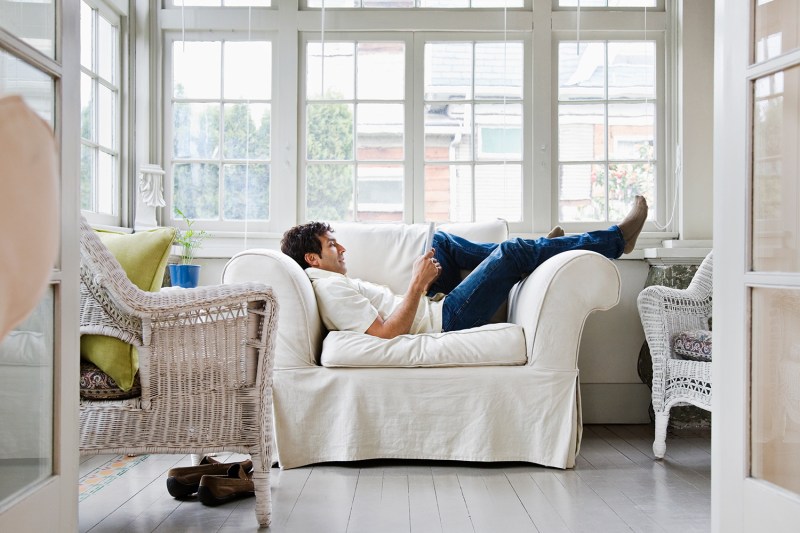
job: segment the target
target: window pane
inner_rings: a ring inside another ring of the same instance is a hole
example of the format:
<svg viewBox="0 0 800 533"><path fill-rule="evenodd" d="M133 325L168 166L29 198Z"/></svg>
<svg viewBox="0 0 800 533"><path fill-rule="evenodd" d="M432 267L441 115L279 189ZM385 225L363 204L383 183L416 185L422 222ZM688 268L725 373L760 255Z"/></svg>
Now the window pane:
<svg viewBox="0 0 800 533"><path fill-rule="evenodd" d="M596 164L560 164L559 169L559 221L570 222L602 221L606 219L606 191L605 166Z"/></svg>
<svg viewBox="0 0 800 533"><path fill-rule="evenodd" d="M260 41L247 42L229 41L224 44L224 97L228 99L258 99L265 100L271 98L272 69L271 52L271 43Z"/></svg>
<svg viewBox="0 0 800 533"><path fill-rule="evenodd" d="M358 122L357 127L357 160L402 160L404 156L404 104L358 104L357 109Z"/></svg>
<svg viewBox="0 0 800 533"><path fill-rule="evenodd" d="M94 188L96 173L95 157L97 150L87 146L81 145L81 174L80 187L81 209L90 210L94 210L94 197L95 193Z"/></svg>
<svg viewBox="0 0 800 533"><path fill-rule="evenodd" d="M354 82L355 64L355 44L351 42L347 43L325 42L324 79L323 78L323 66L322 47L321 43L307 43L307 99L353 99L355 92Z"/></svg>
<svg viewBox="0 0 800 533"><path fill-rule="evenodd" d="M324 0L326 8L351 7L360 7L360 0ZM323 0L308 0L308 7L315 8L321 8Z"/></svg>
<svg viewBox="0 0 800 533"><path fill-rule="evenodd" d="M656 0L580 0L581 7L656 7ZM578 4L578 0L560 0L559 5L562 7L576 7Z"/></svg>
<svg viewBox="0 0 800 533"><path fill-rule="evenodd" d="M447 42L443 43L425 43L425 69L424 79L426 100L460 100L472 98L473 43Z"/></svg>
<svg viewBox="0 0 800 533"><path fill-rule="evenodd" d="M309 104L307 108L307 160L353 160L353 126L354 117L352 104Z"/></svg>
<svg viewBox="0 0 800 533"><path fill-rule="evenodd" d="M223 6L242 6L246 7L248 6L257 7L269 7L272 5L271 0L223 0Z"/></svg>
<svg viewBox="0 0 800 533"><path fill-rule="evenodd" d="M192 104L174 103L173 108L173 157L178 158L210 158L216 154L219 149L219 104Z"/></svg>
<svg viewBox="0 0 800 533"><path fill-rule="evenodd" d="M644 98L655 98L655 42L609 42L608 47L608 95L609 99Z"/></svg>
<svg viewBox="0 0 800 533"><path fill-rule="evenodd" d="M358 56L357 83L358 99L396 100L403 100L405 93L405 44L401 42L360 42L357 49Z"/></svg>
<svg viewBox="0 0 800 533"><path fill-rule="evenodd" d="M425 107L425 161L463 161L472 159L472 106L468 104L430 104Z"/></svg>
<svg viewBox="0 0 800 533"><path fill-rule="evenodd" d="M798 48L800 36L798 29L800 25L800 6L796 1L776 0L766 2L762 0L755 3L755 18L754 22L755 34L755 62L761 62Z"/></svg>
<svg viewBox="0 0 800 533"><path fill-rule="evenodd" d="M173 204L185 213L187 217L197 219L219 219L219 165L212 163L192 163L188 164L173 164L174 185Z"/></svg>
<svg viewBox="0 0 800 533"><path fill-rule="evenodd" d="M228 159L268 159L270 151L270 106L266 104L225 104L224 143L224 149L223 158Z"/></svg>
<svg viewBox="0 0 800 533"><path fill-rule="evenodd" d="M521 165L515 164L500 164L498 165L479 165L475 167L475 220L493 220L498 217L503 218L511 222L521 221L522 215L521 205L522 193L522 176Z"/></svg>
<svg viewBox="0 0 800 533"><path fill-rule="evenodd" d="M98 174L97 178L98 198L97 212L112 215L116 213L115 204L115 193L114 186L117 180L116 173L116 161L114 157L106 152L100 151L98 161Z"/></svg>
<svg viewBox="0 0 800 533"><path fill-rule="evenodd" d="M655 104L609 104L608 109L609 135L608 143L609 149L609 159L624 160L652 160L654 156L654 136Z"/></svg>
<svg viewBox="0 0 800 533"><path fill-rule="evenodd" d="M800 165L797 155L800 150L800 134L797 123L797 111L800 100L800 67L794 67L759 79L755 83L753 110L752 214L753 222L753 270L761 271L800 272L800 213L798 209L798 193L797 178Z"/></svg>
<svg viewBox="0 0 800 533"><path fill-rule="evenodd" d="M655 180L655 168L653 164L648 162L638 162L634 163L608 163L608 194L609 200L608 221L621 221L634 205L634 199L636 195L643 195L647 198L648 202L652 204L655 198L654 192ZM653 220L655 213L651 209L648 213L648 219Z"/></svg>
<svg viewBox="0 0 800 533"><path fill-rule="evenodd" d="M81 72L81 87L80 91L81 97L81 137L91 141L96 141L96 137L94 117L94 102L93 89L94 85L90 76Z"/></svg>
<svg viewBox="0 0 800 533"><path fill-rule="evenodd" d="M342 165L326 164L308 164L306 171L307 182L306 186L307 198L307 220L313 220L332 221L353 220L354 174L353 165L349 164Z"/></svg>
<svg viewBox="0 0 800 533"><path fill-rule="evenodd" d="M473 220L473 196L472 167L468 165L425 165L425 221L443 221L465 222Z"/></svg>
<svg viewBox="0 0 800 533"><path fill-rule="evenodd" d="M54 285L50 284L46 289L35 309L0 342L0 361L3 361L2 382L0 389L0 423L2 427L2 459L0 463L0 502L5 506L9 503L11 495L21 496L30 490L32 485L45 482L53 473L54 434L53 429L56 419L54 415L54 362L55 354L54 331L56 331ZM4 531L29 531L34 528L8 527Z"/></svg>
<svg viewBox="0 0 800 533"><path fill-rule="evenodd" d="M218 99L220 95L221 55L221 42L213 42L175 41L173 45L173 96L177 98L199 98Z"/></svg>
<svg viewBox="0 0 800 533"><path fill-rule="evenodd" d="M414 0L362 0L362 7L369 8L414 8Z"/></svg>
<svg viewBox="0 0 800 533"><path fill-rule="evenodd" d="M522 160L522 104L476 104L475 109L475 123L478 140L477 153L477 160L496 160L501 159Z"/></svg>
<svg viewBox="0 0 800 533"><path fill-rule="evenodd" d="M102 146L112 149L116 149L116 95L109 89L102 85L98 85L98 104L97 108L98 116L98 143Z"/></svg>
<svg viewBox="0 0 800 533"><path fill-rule="evenodd" d="M559 45L559 88L558 97L560 101L574 100L605 99L605 42L582 42L578 45L575 41L561 41Z"/></svg>
<svg viewBox="0 0 800 533"><path fill-rule="evenodd" d="M117 46L117 29L102 16L98 16L98 35L97 39L98 63L97 73L104 79L114 84L117 82L115 73L116 71Z"/></svg>
<svg viewBox="0 0 800 533"><path fill-rule="evenodd" d="M81 65L89 69L93 69L93 34L92 30L93 24L93 10L85 2L81 2L80 19L81 54Z"/></svg>
<svg viewBox="0 0 800 533"><path fill-rule="evenodd" d="M522 99L523 51L522 42L509 42L505 44L501 42L494 43L475 43L475 99L517 99Z"/></svg>
<svg viewBox="0 0 800 533"><path fill-rule="evenodd" d="M605 108L602 104L579 105L563 105L559 106L559 161L588 161L605 159Z"/></svg>
<svg viewBox="0 0 800 533"><path fill-rule="evenodd" d="M265 221L269 219L270 166L265 164L228 164L223 166L224 178L224 219L229 220L261 220Z"/></svg>
<svg viewBox="0 0 800 533"><path fill-rule="evenodd" d="M55 94L54 81L50 76L26 63L0 48L0 94L7 93L15 93L21 95L27 104L53 128Z"/></svg>
<svg viewBox="0 0 800 533"><path fill-rule="evenodd" d="M402 222L403 216L403 198L404 174L402 165L367 165L358 165L357 174L357 199L358 205L357 220L365 222L388 221Z"/></svg>
<svg viewBox="0 0 800 533"><path fill-rule="evenodd" d="M51 58L55 58L55 24L56 2L53 0L19 1L2 0L0 4L0 28L19 38L40 52Z"/></svg>

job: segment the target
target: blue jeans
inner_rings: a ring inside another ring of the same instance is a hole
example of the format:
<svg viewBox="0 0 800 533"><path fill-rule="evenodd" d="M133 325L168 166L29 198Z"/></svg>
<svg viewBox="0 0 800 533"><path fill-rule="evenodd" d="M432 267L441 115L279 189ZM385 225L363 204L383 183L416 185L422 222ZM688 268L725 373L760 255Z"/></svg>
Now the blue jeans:
<svg viewBox="0 0 800 533"><path fill-rule="evenodd" d="M443 303L443 331L461 330L486 324L507 298L511 288L549 258L567 250L591 250L613 260L622 254L624 243L619 226L613 225L609 229L550 239L544 237L535 240L516 238L500 243L475 243L454 235L439 231L434 234L433 243L436 258L442 267L441 275L431 286L428 295L443 293L447 295ZM459 274L462 269L473 270L462 282Z"/></svg>

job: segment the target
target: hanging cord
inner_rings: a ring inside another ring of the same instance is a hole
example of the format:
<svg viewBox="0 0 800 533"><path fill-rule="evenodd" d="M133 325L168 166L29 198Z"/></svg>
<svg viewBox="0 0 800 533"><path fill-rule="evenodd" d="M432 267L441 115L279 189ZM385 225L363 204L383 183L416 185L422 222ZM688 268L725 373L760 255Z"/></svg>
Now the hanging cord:
<svg viewBox="0 0 800 533"><path fill-rule="evenodd" d="M324 94L325 85L324 81L325 75L325 17L326 15L325 0L322 0L321 5L321 39L320 43L321 49L321 61L320 94L320 98L324 99L325 95Z"/></svg>
<svg viewBox="0 0 800 533"><path fill-rule="evenodd" d="M185 52L185 0L181 0L181 22L182 48L182 52Z"/></svg>
<svg viewBox="0 0 800 533"><path fill-rule="evenodd" d="M503 79L506 86L503 92L503 138L504 150L508 150L508 137L507 114L507 92L510 85L508 77L507 58L507 52L508 40L507 36L508 30L507 7L507 0L504 0L503 10L504 16L503 43ZM503 182L504 198L508 198L507 167L508 151L503 151Z"/></svg>
<svg viewBox="0 0 800 533"><path fill-rule="evenodd" d="M244 250L248 250L249 220L249 180L250 158L250 99L248 94L246 101L246 109L247 113L246 128L245 151L245 185L244 194L245 202L244 225ZM252 7L248 5L248 32L247 43L252 42L251 23Z"/></svg>
<svg viewBox="0 0 800 533"><path fill-rule="evenodd" d="M576 55L580 57L580 39L581 5L581 0L577 0L577 15L576 20L577 18L576 31Z"/></svg>

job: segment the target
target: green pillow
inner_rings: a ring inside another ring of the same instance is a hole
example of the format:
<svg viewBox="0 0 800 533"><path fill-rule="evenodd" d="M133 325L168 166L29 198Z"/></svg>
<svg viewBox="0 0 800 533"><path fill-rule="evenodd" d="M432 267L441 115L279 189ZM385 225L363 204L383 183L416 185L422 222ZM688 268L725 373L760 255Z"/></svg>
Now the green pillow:
<svg viewBox="0 0 800 533"><path fill-rule="evenodd" d="M175 234L175 228L157 228L157 229L130 234L102 231L97 232L100 238L119 262L130 280L140 289L151 292L156 292L161 288L165 270ZM83 359L91 362L112 378L122 390L127 391L133 386L134 378L138 369L138 353L133 346L113 337L98 335L82 335L80 341L80 354Z"/></svg>

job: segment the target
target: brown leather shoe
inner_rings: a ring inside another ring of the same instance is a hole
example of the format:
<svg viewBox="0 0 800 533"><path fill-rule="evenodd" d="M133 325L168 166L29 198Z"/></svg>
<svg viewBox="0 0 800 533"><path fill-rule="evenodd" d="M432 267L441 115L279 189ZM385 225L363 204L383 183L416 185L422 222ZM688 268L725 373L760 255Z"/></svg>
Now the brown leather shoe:
<svg viewBox="0 0 800 533"><path fill-rule="evenodd" d="M204 457L201 461L200 465L194 466L173 468L168 471L167 488L169 494L176 498L185 498L197 492L201 480L204 475L226 475L232 465L240 466L249 471L252 467L252 463L249 459L239 463L221 463L209 457Z"/></svg>
<svg viewBox="0 0 800 533"><path fill-rule="evenodd" d="M236 463L230 466L226 475L205 475L201 478L198 490L198 498L204 505L215 506L242 498L254 496L255 492L251 468L245 468L240 464Z"/></svg>

